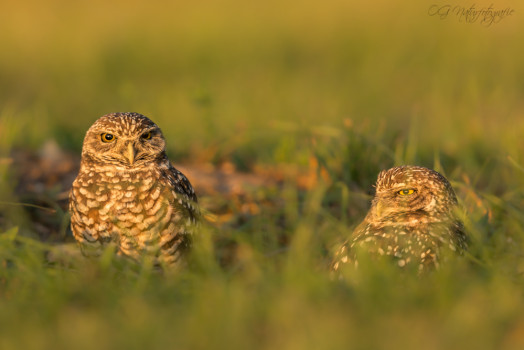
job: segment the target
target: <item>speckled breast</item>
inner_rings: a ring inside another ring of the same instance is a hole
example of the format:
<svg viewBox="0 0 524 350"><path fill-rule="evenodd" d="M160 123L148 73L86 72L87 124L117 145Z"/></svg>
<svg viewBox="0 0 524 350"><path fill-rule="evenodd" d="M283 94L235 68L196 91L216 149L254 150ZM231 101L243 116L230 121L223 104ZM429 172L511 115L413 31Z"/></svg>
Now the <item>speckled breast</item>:
<svg viewBox="0 0 524 350"><path fill-rule="evenodd" d="M160 181L160 174L154 169L140 172L126 171L119 172L111 171L95 172L88 169L79 174L73 185L71 196L72 229L76 239L85 247L101 246L111 242L116 243L121 253L137 259L144 254L150 254L154 256L164 256L169 260L176 259L177 251L180 245L184 243L187 230L184 218L177 193L167 184Z"/></svg>

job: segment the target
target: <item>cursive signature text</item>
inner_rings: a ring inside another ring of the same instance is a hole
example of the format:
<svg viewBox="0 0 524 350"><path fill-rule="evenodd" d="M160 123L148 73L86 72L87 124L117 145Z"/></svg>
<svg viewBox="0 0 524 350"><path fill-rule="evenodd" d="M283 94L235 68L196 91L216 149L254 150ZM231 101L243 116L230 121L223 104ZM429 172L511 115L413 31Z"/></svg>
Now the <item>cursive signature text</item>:
<svg viewBox="0 0 524 350"><path fill-rule="evenodd" d="M474 23L478 22L482 25L488 27L501 21L505 18L514 14L515 10L511 8L497 9L494 8L493 4L488 7L479 8L474 4L469 7L446 5L434 5L436 4L430 6L428 12L429 16L437 16L442 20L447 19L450 15L458 18L459 22L470 23Z"/></svg>

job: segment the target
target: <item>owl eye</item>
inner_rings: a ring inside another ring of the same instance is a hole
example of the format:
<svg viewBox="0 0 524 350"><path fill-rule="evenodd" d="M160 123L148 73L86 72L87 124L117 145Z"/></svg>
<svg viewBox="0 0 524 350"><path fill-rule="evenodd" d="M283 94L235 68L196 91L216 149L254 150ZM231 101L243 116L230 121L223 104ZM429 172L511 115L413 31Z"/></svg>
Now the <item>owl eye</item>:
<svg viewBox="0 0 524 350"><path fill-rule="evenodd" d="M147 132L141 135L141 138L145 140L147 140L151 139L152 135L152 132L150 131L148 132Z"/></svg>
<svg viewBox="0 0 524 350"><path fill-rule="evenodd" d="M410 195L414 193L415 193L415 189L404 189L397 192L400 196L405 196Z"/></svg>
<svg viewBox="0 0 524 350"><path fill-rule="evenodd" d="M113 142L116 138L114 135L107 133L103 133L102 132L101 137L102 142L107 143Z"/></svg>

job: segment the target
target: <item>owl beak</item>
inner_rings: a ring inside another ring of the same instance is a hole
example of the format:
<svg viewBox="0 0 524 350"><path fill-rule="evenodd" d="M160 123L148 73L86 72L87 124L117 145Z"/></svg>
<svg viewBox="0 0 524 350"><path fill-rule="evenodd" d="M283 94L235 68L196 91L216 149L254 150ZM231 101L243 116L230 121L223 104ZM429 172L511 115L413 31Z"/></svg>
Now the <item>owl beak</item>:
<svg viewBox="0 0 524 350"><path fill-rule="evenodd" d="M136 151L132 143L128 143L127 148L127 158L129 161L130 165L133 165L135 160L136 155Z"/></svg>
<svg viewBox="0 0 524 350"><path fill-rule="evenodd" d="M383 202L379 201L377 201L375 208L377 217L379 218L383 215L385 207L384 206Z"/></svg>

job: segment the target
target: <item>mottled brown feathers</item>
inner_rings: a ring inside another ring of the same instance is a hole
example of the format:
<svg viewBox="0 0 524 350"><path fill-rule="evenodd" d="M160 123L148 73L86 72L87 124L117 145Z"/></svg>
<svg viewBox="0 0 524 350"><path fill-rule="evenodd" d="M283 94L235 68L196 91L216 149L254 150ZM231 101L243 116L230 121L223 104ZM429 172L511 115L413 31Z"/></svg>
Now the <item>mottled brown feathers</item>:
<svg viewBox="0 0 524 350"><path fill-rule="evenodd" d="M454 192L448 181L438 172L420 166L401 166L380 172L376 184L376 192L370 209L364 220L354 231L348 240L338 248L332 267L337 270L346 263L358 264L357 251L363 249L366 253L392 257L400 267L410 264L417 264L420 270L439 264L439 258L443 251L463 251L467 245L467 238L464 232L462 223L455 215L457 200Z"/></svg>
<svg viewBox="0 0 524 350"><path fill-rule="evenodd" d="M114 113L102 117L95 122L86 133L82 153L81 168L70 193L71 227L75 238L80 244L84 253L88 255L100 253L100 248L108 244L115 244L120 254L139 260L145 256L153 258L156 263L171 264L178 261L191 244L191 234L199 215L196 195L188 179L170 164L165 152L165 140L159 127L145 116L135 113ZM109 133L109 137L101 136Z"/></svg>

